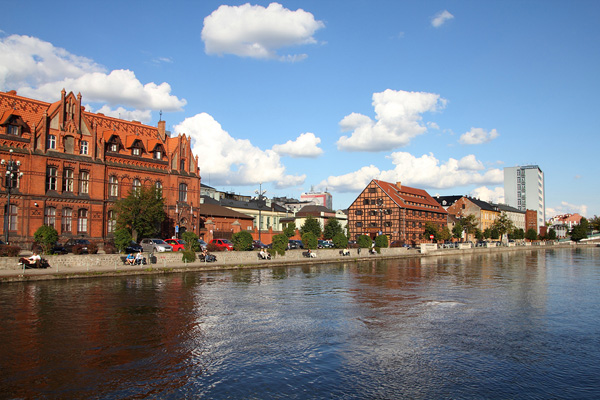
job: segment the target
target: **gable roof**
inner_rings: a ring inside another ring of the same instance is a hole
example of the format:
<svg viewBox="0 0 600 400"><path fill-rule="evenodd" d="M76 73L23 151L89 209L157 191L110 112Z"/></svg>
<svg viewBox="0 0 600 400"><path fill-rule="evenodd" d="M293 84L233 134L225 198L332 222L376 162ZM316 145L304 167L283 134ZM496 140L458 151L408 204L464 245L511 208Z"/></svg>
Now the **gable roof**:
<svg viewBox="0 0 600 400"><path fill-rule="evenodd" d="M401 185L378 180L373 180L373 182L381 188L398 206L409 209L429 211L435 210L437 212L447 214L446 210L424 190Z"/></svg>
<svg viewBox="0 0 600 400"><path fill-rule="evenodd" d="M199 208L199 215L203 217L221 217L241 219L248 220L253 220L254 217L241 213L226 207L220 206L219 204L215 204L211 202L207 202L204 196L205 201Z"/></svg>

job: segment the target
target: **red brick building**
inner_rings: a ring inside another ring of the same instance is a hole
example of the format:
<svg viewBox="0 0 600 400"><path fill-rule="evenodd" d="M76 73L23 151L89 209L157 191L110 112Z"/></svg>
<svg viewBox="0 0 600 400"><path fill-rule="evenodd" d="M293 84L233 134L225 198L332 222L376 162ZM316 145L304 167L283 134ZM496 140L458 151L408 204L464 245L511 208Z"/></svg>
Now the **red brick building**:
<svg viewBox="0 0 600 400"><path fill-rule="evenodd" d="M429 238L424 237L424 229L427 221L437 225L439 229L447 226L447 211L424 190L403 186L399 181L395 184L373 179L351 205L348 211L348 231L350 239L354 240L361 235L367 235L374 239L379 233L387 235L390 242L395 241L414 245L424 242L430 242Z"/></svg>
<svg viewBox="0 0 600 400"><path fill-rule="evenodd" d="M43 224L55 226L62 242L71 237L83 237L99 242L110 240L115 227L112 207L115 201L128 195L130 191L145 185L154 185L162 189L166 207L167 219L161 228L163 237L175 235L175 230L199 232L198 213L201 180L198 165L198 157L192 153L190 139L186 134L170 137L165 130L165 121L159 121L157 128L134 121L127 121L84 111L81 94L66 93L63 89L58 102L48 103L19 96L15 91L0 93L0 157L6 161L0 168L1 173L11 161L19 163L20 177L12 182L4 181L0 189L0 207L7 222L2 226L2 238L6 233L4 225L8 225L9 242L25 247L32 242L33 233ZM10 193L10 207L6 203ZM7 185L13 186L9 192Z"/></svg>

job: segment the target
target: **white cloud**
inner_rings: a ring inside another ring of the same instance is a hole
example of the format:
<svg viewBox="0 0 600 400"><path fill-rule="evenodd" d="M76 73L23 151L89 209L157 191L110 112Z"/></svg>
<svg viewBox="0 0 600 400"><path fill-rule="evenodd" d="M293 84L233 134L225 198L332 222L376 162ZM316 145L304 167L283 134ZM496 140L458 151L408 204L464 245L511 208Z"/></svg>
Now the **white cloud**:
<svg viewBox="0 0 600 400"><path fill-rule="evenodd" d="M499 135L495 128L488 132L481 128L476 128L472 127L470 131L465 133L460 137L459 142L462 144L470 145L487 143L493 140L499 136Z"/></svg>
<svg viewBox="0 0 600 400"><path fill-rule="evenodd" d="M338 149L348 151L384 151L408 145L413 138L426 132L427 128L421 122L423 113L436 111L445 107L447 101L437 94L422 92L397 91L388 89L383 92L373 94L373 104L376 115L376 121L362 114L352 113L343 118L340 125L343 132L352 131L351 136L341 136L337 143Z"/></svg>
<svg viewBox="0 0 600 400"><path fill-rule="evenodd" d="M320 156L324 151L318 146L322 139L316 137L313 133L302 133L295 141L290 140L282 145L274 145L272 150L281 155L285 155L296 158L302 157L313 158Z"/></svg>
<svg viewBox="0 0 600 400"><path fill-rule="evenodd" d="M572 214L577 213L583 216L586 216L588 211L588 205L576 205L563 201L558 206L552 207L546 207L545 211L547 220L557 215L561 215L569 213Z"/></svg>
<svg viewBox="0 0 600 400"><path fill-rule="evenodd" d="M453 19L454 17L451 13L446 10L445 10L438 13L433 17L431 21L431 25L436 28L438 28L443 25L446 21Z"/></svg>
<svg viewBox="0 0 600 400"><path fill-rule="evenodd" d="M184 133L191 136L194 154L198 155L201 173L204 178L210 177L210 182L220 185L251 185L268 182L276 182L277 186L281 188L294 186L304 182L305 176L290 176L285 174L285 168L281 162L279 154L272 150L262 150L251 144L249 140L236 139L223 129L213 117L206 113L201 113L186 119L180 124L174 127L175 133Z"/></svg>
<svg viewBox="0 0 600 400"><path fill-rule="evenodd" d="M143 84L138 80L133 72L128 70L114 70L107 74L105 68L89 59L74 55L63 49L54 46L50 43L31 36L12 35L0 40L0 90L17 90L18 94L51 102L57 100L63 88L74 93L81 92L85 101L106 103L113 107L119 106L136 108L142 110L180 111L185 106L186 101L170 94L172 88L166 83L156 84L152 82Z"/></svg>
<svg viewBox="0 0 600 400"><path fill-rule="evenodd" d="M116 109L112 109L108 106L104 105L100 108L96 110L90 105L85 106L86 111L97 113L101 113L107 116L126 120L130 120L139 121L143 123L150 123L152 116L150 110L127 110L122 107L117 107Z"/></svg>
<svg viewBox="0 0 600 400"><path fill-rule="evenodd" d="M486 186L476 188L471 191L469 195L484 201L496 203L504 203L504 188L500 186L490 189Z"/></svg>
<svg viewBox="0 0 600 400"><path fill-rule="evenodd" d="M443 163L431 154L416 157L406 152L394 152L387 158L392 159L393 169L382 171L372 165L342 176L332 176L320 183L320 187L327 187L333 190L342 192L362 190L371 179L379 179L390 182L401 182L408 186L427 189L444 189L470 185L498 184L503 183L503 171L499 169L492 169L484 170L483 164L471 154L459 160L451 158Z"/></svg>
<svg viewBox="0 0 600 400"><path fill-rule="evenodd" d="M205 53L210 54L232 54L243 57L249 57L263 59L278 59L284 61L295 61L305 58L306 54L294 55L278 55L277 51L285 47L317 43L313 36L317 30L324 27L323 22L315 20L312 14L301 9L294 11L284 8L281 4L271 3L268 7L246 4L239 6L222 5L205 18L201 36L205 44Z"/></svg>

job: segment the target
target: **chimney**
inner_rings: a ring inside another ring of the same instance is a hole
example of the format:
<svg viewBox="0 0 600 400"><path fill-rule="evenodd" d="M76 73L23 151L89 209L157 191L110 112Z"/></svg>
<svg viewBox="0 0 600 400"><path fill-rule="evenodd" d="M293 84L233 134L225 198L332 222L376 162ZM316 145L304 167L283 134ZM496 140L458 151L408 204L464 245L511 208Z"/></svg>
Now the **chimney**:
<svg viewBox="0 0 600 400"><path fill-rule="evenodd" d="M158 123L158 132L160 137L163 141L165 140L165 136L166 130L165 131L166 125L166 121L162 120L161 119Z"/></svg>
<svg viewBox="0 0 600 400"><path fill-rule="evenodd" d="M402 182L398 181L397 180L396 185L398 188L399 189L401 189L401 183Z"/></svg>

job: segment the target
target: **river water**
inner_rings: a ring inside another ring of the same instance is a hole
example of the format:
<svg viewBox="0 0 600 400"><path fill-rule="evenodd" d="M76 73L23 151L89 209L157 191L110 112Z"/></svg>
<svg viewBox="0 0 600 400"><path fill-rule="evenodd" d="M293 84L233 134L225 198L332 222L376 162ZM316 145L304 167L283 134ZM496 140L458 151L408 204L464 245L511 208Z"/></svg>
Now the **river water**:
<svg viewBox="0 0 600 400"><path fill-rule="evenodd" d="M213 272L1 284L0 289L0 398L72 398L141 399L148 398L269 399L273 398L412 399L596 399L600 397L600 248L507 252L501 254L321 264L302 267L281 267Z"/></svg>

